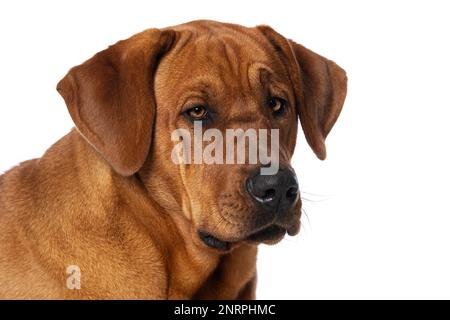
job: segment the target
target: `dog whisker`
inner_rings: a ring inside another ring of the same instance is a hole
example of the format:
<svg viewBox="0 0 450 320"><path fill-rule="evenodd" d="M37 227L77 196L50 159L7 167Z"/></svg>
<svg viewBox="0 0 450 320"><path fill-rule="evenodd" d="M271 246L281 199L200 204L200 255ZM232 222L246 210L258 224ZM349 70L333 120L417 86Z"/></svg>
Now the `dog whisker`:
<svg viewBox="0 0 450 320"><path fill-rule="evenodd" d="M305 209L303 208L301 208L301 213L302 211L301 218L301 227L305 226L305 224L303 222L303 217L305 217L307 221L309 227L311 227L311 221ZM303 229L302 227L301 229Z"/></svg>
<svg viewBox="0 0 450 320"><path fill-rule="evenodd" d="M300 190L301 199L309 202L316 203L326 201L333 197L330 195L319 194L315 193L307 192L303 190ZM307 195L306 197L304 196Z"/></svg>
<svg viewBox="0 0 450 320"><path fill-rule="evenodd" d="M310 199L302 196L300 197L302 201L305 201L315 203L326 201L326 199L316 200Z"/></svg>

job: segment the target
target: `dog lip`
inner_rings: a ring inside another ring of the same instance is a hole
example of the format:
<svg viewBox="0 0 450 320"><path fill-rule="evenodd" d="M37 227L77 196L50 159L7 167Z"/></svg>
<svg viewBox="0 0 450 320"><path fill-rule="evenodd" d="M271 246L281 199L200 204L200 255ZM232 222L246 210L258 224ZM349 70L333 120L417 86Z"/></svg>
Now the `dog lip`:
<svg viewBox="0 0 450 320"><path fill-rule="evenodd" d="M298 234L300 230L300 225L298 224L294 224L287 228L287 234L290 236L294 236Z"/></svg>
<svg viewBox="0 0 450 320"><path fill-rule="evenodd" d="M208 247L222 251L229 251L233 246L235 244L241 241L244 241L250 243L259 243L268 241L269 242L279 240L287 233L291 236L291 231L284 227L274 224L270 225L263 229L253 233L246 237L240 240L236 241L227 241L219 239L211 234L203 230L198 230L198 235L202 242L208 246Z"/></svg>
<svg viewBox="0 0 450 320"><path fill-rule="evenodd" d="M198 234L201 240L208 246L212 248L224 251L230 250L231 242L224 241L219 239L204 231L199 231Z"/></svg>

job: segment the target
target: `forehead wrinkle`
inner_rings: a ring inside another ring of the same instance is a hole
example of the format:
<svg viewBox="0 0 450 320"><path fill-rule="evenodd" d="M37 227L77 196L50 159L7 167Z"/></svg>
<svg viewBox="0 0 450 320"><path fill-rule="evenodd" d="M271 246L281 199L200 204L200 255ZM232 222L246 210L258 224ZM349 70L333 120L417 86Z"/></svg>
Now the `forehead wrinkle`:
<svg viewBox="0 0 450 320"><path fill-rule="evenodd" d="M187 46L189 45L191 41L195 34L191 31L187 30L182 32L181 32L178 40L170 52L170 54L163 56L163 58L166 56L175 56Z"/></svg>
<svg viewBox="0 0 450 320"><path fill-rule="evenodd" d="M256 90L260 88L265 88L268 86L270 78L274 73L272 69L264 63L256 61L258 62L249 63L247 67L247 73L248 85L252 90Z"/></svg>
<svg viewBox="0 0 450 320"><path fill-rule="evenodd" d="M252 86L249 84L248 73L248 69L251 64L255 63L255 57L260 61L271 61L267 52L267 48L260 42L256 39L245 33L231 30L225 34L211 31L206 34L199 37L196 41L203 42L203 48L207 50L208 63L212 63L211 68L220 70L222 76L222 80L228 79L232 79L231 83L226 84L233 87L240 82L242 87L251 90ZM234 79L230 75L235 77Z"/></svg>
<svg viewBox="0 0 450 320"><path fill-rule="evenodd" d="M248 79L248 68L256 59L260 61L271 61L271 55L265 43L258 38L251 32L245 32L239 29L232 28L232 26L222 27L218 28L214 25L200 25L192 30L184 30L182 38L176 51L174 58L184 52L183 56L191 57L185 60L187 69L191 69L196 64L200 67L205 67L210 72L214 69L219 70L223 73L222 77L230 78L230 74L237 77L227 85L235 84L240 80L245 88L251 89ZM190 51L185 49L190 46ZM196 63L192 63L194 59ZM189 42L192 46L188 45Z"/></svg>
<svg viewBox="0 0 450 320"><path fill-rule="evenodd" d="M184 94L182 94L180 98L182 100L183 104L187 99L192 98L197 98L208 99L215 94L213 84L206 78L200 78L199 80L194 83L187 86L182 87L182 92L184 92Z"/></svg>
<svg viewBox="0 0 450 320"><path fill-rule="evenodd" d="M182 84L194 81L199 85L193 91L207 88L208 96L220 98L226 96L230 97L234 100L247 95L253 96L261 92L268 85L261 76L262 70L268 70L273 74L272 69L268 66L275 62L274 68L278 71L278 65L266 47L264 43L252 35L232 30L217 30L199 33L197 29L197 32L189 32L184 35L189 41L181 42L176 54L171 55L171 62L176 62L175 66L166 64L166 70L172 79L177 78ZM199 77L206 81L200 81Z"/></svg>
<svg viewBox="0 0 450 320"><path fill-rule="evenodd" d="M263 65L263 63L257 61L267 61L268 59L267 53L255 39L246 34L239 33L233 38L227 36L224 38L229 40L225 45L228 55L233 55L233 59L228 60L235 63L234 64L236 71L235 73L241 83L242 88L244 88L250 91L255 89L252 85L252 81L254 81L248 71L251 66L255 64L259 64ZM236 42L239 39L243 45Z"/></svg>
<svg viewBox="0 0 450 320"><path fill-rule="evenodd" d="M226 37L213 36L210 32L207 36L203 37L203 47L207 50L205 56L207 57L208 71L210 74L215 73L219 81L224 85L231 89L235 89L237 84L241 78L239 58L239 48L233 45L231 40Z"/></svg>
<svg viewBox="0 0 450 320"><path fill-rule="evenodd" d="M235 75L239 77L240 73L239 66L239 61L238 56L239 50L225 41L224 42L224 38L221 42L223 47L224 54L225 60L230 70L232 70Z"/></svg>

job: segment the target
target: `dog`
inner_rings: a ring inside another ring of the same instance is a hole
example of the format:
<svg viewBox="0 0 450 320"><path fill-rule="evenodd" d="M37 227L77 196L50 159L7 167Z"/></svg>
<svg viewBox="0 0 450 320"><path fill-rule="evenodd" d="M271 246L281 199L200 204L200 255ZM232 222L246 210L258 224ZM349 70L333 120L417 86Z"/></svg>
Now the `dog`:
<svg viewBox="0 0 450 320"><path fill-rule="evenodd" d="M74 129L48 149L41 158L24 162L0 176L0 298L7 299L255 299L257 246L261 243L275 244L286 235L295 236L300 230L301 202L297 179L290 162L295 146L299 118L306 140L319 159L326 158L325 139L339 116L346 96L347 79L345 71L336 64L278 33L269 26L245 27L239 25L202 20L162 29L149 29L117 43L70 70L57 86L75 125ZM261 175L262 164L176 164L170 160L174 145L170 132L182 128L190 132L197 121L222 133L229 128L277 129L279 133L279 169L274 175Z"/></svg>

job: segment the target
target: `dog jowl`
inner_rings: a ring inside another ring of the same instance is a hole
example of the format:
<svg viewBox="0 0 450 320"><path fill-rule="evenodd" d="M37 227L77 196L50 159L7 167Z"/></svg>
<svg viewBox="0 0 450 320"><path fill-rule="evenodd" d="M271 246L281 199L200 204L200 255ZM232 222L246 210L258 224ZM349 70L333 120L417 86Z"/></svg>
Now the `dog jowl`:
<svg viewBox="0 0 450 320"><path fill-rule="evenodd" d="M255 297L256 261L257 244L272 244L299 232L301 202L297 177L291 165L299 122L309 145L320 160L326 157L325 140L339 115L346 95L346 74L338 65L265 26L252 28L211 21L196 21L163 29L149 29L117 43L70 70L57 85L76 127L48 150L41 158L25 162L0 177L0 298L193 298L246 299ZM67 265L76 265L82 276L76 290L67 289Z"/></svg>

